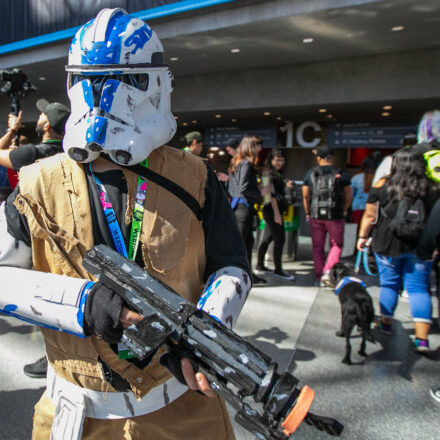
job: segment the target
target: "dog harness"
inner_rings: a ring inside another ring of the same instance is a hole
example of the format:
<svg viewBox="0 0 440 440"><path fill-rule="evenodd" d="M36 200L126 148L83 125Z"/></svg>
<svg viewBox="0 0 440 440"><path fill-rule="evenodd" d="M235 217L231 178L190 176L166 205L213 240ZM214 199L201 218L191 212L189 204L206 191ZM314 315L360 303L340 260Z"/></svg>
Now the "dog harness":
<svg viewBox="0 0 440 440"><path fill-rule="evenodd" d="M364 282L360 279L355 277L349 276L345 276L347 277L342 278L338 284L337 285L334 291L335 295L339 295L339 294L343 287L350 283L356 283L361 284L364 288L366 287Z"/></svg>

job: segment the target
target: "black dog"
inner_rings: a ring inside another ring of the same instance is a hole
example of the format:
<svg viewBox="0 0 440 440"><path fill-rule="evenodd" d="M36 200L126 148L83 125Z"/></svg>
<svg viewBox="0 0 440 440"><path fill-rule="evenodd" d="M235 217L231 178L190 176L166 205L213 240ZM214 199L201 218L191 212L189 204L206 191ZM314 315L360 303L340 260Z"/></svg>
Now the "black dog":
<svg viewBox="0 0 440 440"><path fill-rule="evenodd" d="M372 300L363 283L359 278L356 278L356 274L352 266L343 262L339 262L334 265L330 272L330 280L335 287L335 292L338 296L341 306L341 312L342 316L341 323L341 330L336 333L337 336L346 337L346 352L342 363L351 364L351 351L350 336L354 326L356 325L360 328L362 336L362 340L358 354L362 356L367 356L365 350L366 340L376 343L371 333L370 326L374 319L374 308Z"/></svg>

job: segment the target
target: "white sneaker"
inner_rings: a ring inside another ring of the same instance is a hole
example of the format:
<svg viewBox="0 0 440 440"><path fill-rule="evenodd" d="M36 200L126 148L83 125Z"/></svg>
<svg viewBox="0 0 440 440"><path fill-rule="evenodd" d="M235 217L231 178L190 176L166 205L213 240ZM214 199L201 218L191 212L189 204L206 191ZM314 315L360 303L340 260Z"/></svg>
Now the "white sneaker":
<svg viewBox="0 0 440 440"><path fill-rule="evenodd" d="M330 272L328 271L322 275L320 285L322 287L331 288L329 289L334 288L334 287L330 279Z"/></svg>
<svg viewBox="0 0 440 440"><path fill-rule="evenodd" d="M430 394L433 400L439 405L440 405L440 387L436 388L434 388L430 390Z"/></svg>
<svg viewBox="0 0 440 440"><path fill-rule="evenodd" d="M290 274L284 271L282 271L279 273L273 272L273 275L276 277L281 278L285 280L292 281L296 280L296 276L294 274Z"/></svg>

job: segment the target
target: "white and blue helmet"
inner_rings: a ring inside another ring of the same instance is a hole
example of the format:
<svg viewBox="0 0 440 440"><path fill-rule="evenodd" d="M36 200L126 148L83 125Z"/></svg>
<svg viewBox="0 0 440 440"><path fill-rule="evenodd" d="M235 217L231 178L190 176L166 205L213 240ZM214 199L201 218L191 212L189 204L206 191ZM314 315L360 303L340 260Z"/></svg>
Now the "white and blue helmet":
<svg viewBox="0 0 440 440"><path fill-rule="evenodd" d="M66 124L66 132L63 142L64 151L74 160L80 162L89 162L97 158L102 151L108 153L112 160L122 165L130 165L142 162L155 149L169 141L175 133L176 123L170 108L170 97L174 81L167 65L162 64L163 47L155 32L142 20L130 16L122 9L102 9L97 16L79 29L71 43L67 68L68 75L68 95L71 102L71 114Z"/></svg>

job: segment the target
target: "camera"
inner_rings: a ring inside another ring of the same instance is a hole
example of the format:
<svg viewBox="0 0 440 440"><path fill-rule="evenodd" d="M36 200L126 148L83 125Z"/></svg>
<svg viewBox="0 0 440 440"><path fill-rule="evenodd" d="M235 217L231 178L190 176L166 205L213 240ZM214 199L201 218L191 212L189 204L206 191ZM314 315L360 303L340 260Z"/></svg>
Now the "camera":
<svg viewBox="0 0 440 440"><path fill-rule="evenodd" d="M20 108L19 98L27 96L31 92L36 90L36 88L33 84L29 82L26 75L19 68L15 68L11 70L0 70L0 81L4 81L6 82L0 90L1 94L8 95L11 99L11 113L17 115L21 107Z"/></svg>

